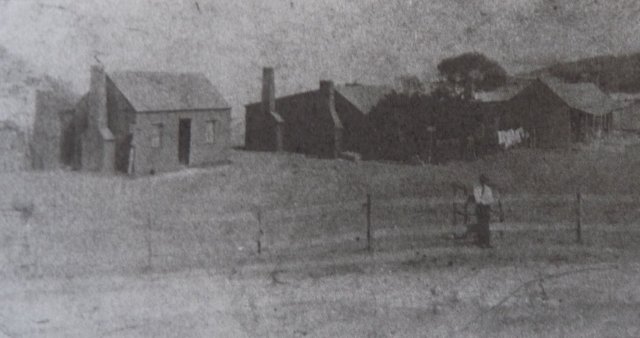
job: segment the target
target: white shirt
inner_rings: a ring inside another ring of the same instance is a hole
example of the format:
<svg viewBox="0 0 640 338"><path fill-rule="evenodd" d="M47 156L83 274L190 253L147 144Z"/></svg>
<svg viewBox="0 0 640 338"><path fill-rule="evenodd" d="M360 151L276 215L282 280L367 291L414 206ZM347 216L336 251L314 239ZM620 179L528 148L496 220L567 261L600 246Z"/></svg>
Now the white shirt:
<svg viewBox="0 0 640 338"><path fill-rule="evenodd" d="M483 185L479 185L474 187L474 196L476 203L484 205L490 205L494 203L494 200L492 191L490 187L486 185L482 186Z"/></svg>

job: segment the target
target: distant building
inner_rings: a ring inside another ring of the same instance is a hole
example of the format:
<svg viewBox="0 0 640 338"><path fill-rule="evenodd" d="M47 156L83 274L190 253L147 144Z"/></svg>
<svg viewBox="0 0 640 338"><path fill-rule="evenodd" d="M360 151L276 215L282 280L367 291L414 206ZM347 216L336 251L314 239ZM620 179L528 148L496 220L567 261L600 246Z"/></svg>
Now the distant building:
<svg viewBox="0 0 640 338"><path fill-rule="evenodd" d="M35 115L30 145L31 165L33 169L40 170L47 170L60 169L71 163L73 158L74 146L74 102L78 99L67 95L62 95L53 91L43 91L37 90L35 97Z"/></svg>
<svg viewBox="0 0 640 338"><path fill-rule="evenodd" d="M183 167L218 162L226 159L230 133L230 106L204 75L197 73L134 72L117 72L106 74L101 66L92 66L90 90L76 105L74 118L75 150L71 162L78 169L93 171L145 174L177 170Z"/></svg>
<svg viewBox="0 0 640 338"><path fill-rule="evenodd" d="M511 99L510 104L513 118L530 134L530 146L541 148L550 148L567 147L573 142L581 142L600 137L612 131L613 121L613 112L620 108L620 105L603 92L595 85L591 83L567 83L555 78L541 78L532 80L530 84Z"/></svg>
<svg viewBox="0 0 640 338"><path fill-rule="evenodd" d="M262 102L246 105L246 121L245 146L247 150L297 152L321 157L334 158L346 151L364 154L371 146L371 128L367 116L379 101L393 90L383 86L371 86L356 84L336 86L330 81L321 81L319 89L278 98L275 97L275 85L273 68L264 68L263 77Z"/></svg>
<svg viewBox="0 0 640 338"><path fill-rule="evenodd" d="M519 117L520 115L518 109L514 109L513 99L528 86L533 82L528 79L516 78L512 78L504 85L491 91L478 92L474 94L474 99L471 104L471 109L476 115L476 120L477 124L476 135L484 148L488 148L497 146L499 141L497 135L498 131L514 130L525 126Z"/></svg>
<svg viewBox="0 0 640 338"><path fill-rule="evenodd" d="M19 171L25 169L27 162L26 154L28 154L27 145L27 140L24 133L14 122L5 120L6 121L0 121L0 172L8 172Z"/></svg>

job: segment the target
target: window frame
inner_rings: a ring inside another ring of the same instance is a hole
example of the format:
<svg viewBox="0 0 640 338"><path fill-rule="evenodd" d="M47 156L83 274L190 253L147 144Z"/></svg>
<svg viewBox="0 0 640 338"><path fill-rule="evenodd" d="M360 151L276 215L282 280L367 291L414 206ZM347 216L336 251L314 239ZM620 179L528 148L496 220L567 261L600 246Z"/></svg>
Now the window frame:
<svg viewBox="0 0 640 338"><path fill-rule="evenodd" d="M153 127L151 136L150 137L150 143L152 148L162 148L163 146L164 128L164 124L162 123L153 123L152 126Z"/></svg>
<svg viewBox="0 0 640 338"><path fill-rule="evenodd" d="M205 123L205 131L204 135L205 143L209 144L213 144L216 143L217 128L218 122L218 121L214 119L212 120L207 120Z"/></svg>

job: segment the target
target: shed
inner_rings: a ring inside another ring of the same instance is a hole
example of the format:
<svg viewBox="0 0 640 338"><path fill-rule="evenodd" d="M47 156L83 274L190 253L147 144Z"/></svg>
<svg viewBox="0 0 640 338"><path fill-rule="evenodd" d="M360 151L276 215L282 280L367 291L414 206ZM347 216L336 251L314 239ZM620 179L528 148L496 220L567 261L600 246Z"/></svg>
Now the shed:
<svg viewBox="0 0 640 338"><path fill-rule="evenodd" d="M555 78L540 78L533 81L519 93L510 100L510 105L514 118L520 122L531 135L531 147L550 148L567 147L573 142L587 141L607 133L612 129L612 112L619 108L618 104L592 83L567 83Z"/></svg>

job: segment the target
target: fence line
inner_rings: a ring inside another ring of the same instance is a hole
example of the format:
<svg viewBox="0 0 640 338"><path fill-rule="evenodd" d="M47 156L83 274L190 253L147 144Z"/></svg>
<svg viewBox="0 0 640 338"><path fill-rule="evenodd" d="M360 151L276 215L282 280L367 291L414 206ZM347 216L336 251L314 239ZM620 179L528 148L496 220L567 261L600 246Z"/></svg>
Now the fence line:
<svg viewBox="0 0 640 338"><path fill-rule="evenodd" d="M398 239L417 242L427 239L425 246L444 241L441 235L454 231L449 219L452 198L393 197L373 194L363 194L361 199L319 205L271 209L267 206L254 206L253 209L227 213L163 217L147 214L129 224L119 224L104 228L88 228L78 227L71 232L55 227L46 227L41 224L28 233L31 247L42 246L50 257L35 257L37 263L50 271L63 267L72 271L120 269L126 270L145 269L152 271L160 269L176 269L234 262L236 258L254 255L273 255L279 252L304 253L306 248L318 250L384 251ZM507 222L492 225L493 231L526 231L551 232L565 239L562 243L593 243L596 231L615 243L634 243L639 239L628 225L640 221L640 198L630 195L618 196L587 195L579 193L570 195L523 196L502 196ZM15 219L4 225L5 254L12 245L19 251L20 239L15 236L24 232L18 213L10 213L2 217ZM77 268L66 264L83 264L87 266ZM627 235L615 237L616 233Z"/></svg>
<svg viewBox="0 0 640 338"><path fill-rule="evenodd" d="M336 219L343 218L347 221L362 222L364 231L363 236L366 240L366 249L371 250L374 240L380 240L377 236L387 237L393 233L400 234L433 234L452 231L441 226L430 230L430 224L422 224L397 227L408 221L396 221L420 215L442 219L448 206L457 204L450 198L435 198L401 197L382 199L367 194L363 196L363 201L350 201L296 208L286 208L263 211L260 232L261 236L274 236L273 232L286 231L287 223L295 228L296 223L303 223L312 228L313 223L320 224L323 218ZM580 193L576 203L576 195L535 195L503 196L498 207L500 221L506 218L506 224L497 224L493 222L492 229L503 231L562 231L574 229L578 232L576 241L581 243L584 227L583 203L595 204L599 207L607 204L618 205L622 203L631 203L640 205L640 199L632 195L615 196L597 195L587 195ZM304 242L298 238L298 243L283 241L278 245L273 242L269 244L273 247L281 247L300 248L306 245L320 245L324 243L335 243L341 241L352 241L353 237L358 237L357 226L346 224L349 231L326 233L321 237ZM572 213L573 208L579 209L579 225L571 226ZM462 215L470 221L472 214L468 210L462 211L454 209L454 217ZM602 216L591 210L592 222ZM379 223L373 230L371 225L374 219ZM607 232L616 229L600 228L600 230ZM587 227L591 232L599 229ZM598 212L606 214L607 210L601 210ZM571 207L579 202L579 207ZM265 249L264 242L261 250ZM344 216L338 215L345 212ZM458 224L456 219L453 224ZM389 225L395 223L394 227Z"/></svg>

